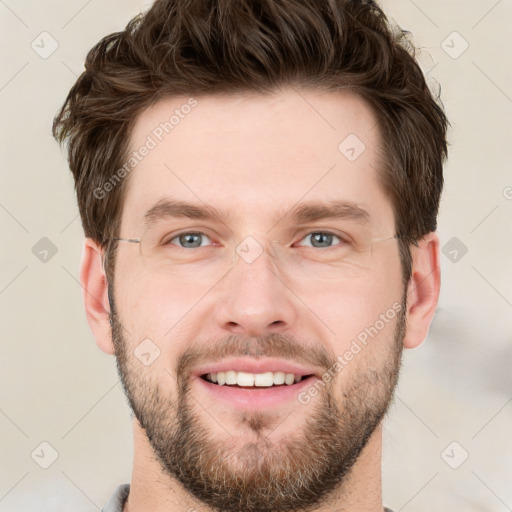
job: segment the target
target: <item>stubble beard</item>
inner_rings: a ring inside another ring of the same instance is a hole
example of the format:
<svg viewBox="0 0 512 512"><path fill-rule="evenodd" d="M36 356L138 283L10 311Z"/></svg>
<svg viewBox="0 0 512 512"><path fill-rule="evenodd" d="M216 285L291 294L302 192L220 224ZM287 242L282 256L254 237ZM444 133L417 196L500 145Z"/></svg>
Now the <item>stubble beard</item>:
<svg viewBox="0 0 512 512"><path fill-rule="evenodd" d="M168 374L168 382L175 382L176 394L163 391L153 376L145 378L139 362L127 348L131 345L125 339L113 300L110 296L112 333L118 371L132 411L145 432L156 457L165 472L196 499L217 512L313 511L328 500L330 495L343 488L356 461L388 410L399 375L405 330L405 296L395 324L394 341L383 360L372 361L373 371L366 370L367 365L357 363L358 369L342 394L342 403L337 403L332 386L324 387L315 403L297 406L305 409L300 431L279 438L279 425L271 432L265 430L276 418L268 411L239 415L240 422L250 429L251 439L235 438L229 433L235 431L232 424L221 425L217 419L215 427L223 427L224 439L219 440L205 421L214 421L191 394L189 373L179 371L184 365L177 364L177 382ZM264 337L258 340L258 347L266 346Z"/></svg>

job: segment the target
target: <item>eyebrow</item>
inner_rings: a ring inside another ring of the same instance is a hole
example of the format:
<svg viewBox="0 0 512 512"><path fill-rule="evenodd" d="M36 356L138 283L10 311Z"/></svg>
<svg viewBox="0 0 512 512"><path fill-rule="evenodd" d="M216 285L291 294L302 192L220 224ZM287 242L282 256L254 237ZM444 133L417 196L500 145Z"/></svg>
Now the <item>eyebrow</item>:
<svg viewBox="0 0 512 512"><path fill-rule="evenodd" d="M303 202L290 208L281 208L276 215L276 224L283 222L290 222L301 224L327 219L336 220L348 220L363 224L369 224L371 217L367 210L351 201L333 200L324 202L318 201ZM161 220L169 218L186 218L200 220L208 220L223 223L230 218L229 214L221 212L213 206L201 204L197 204L171 199L162 199L144 213L143 221L146 228Z"/></svg>

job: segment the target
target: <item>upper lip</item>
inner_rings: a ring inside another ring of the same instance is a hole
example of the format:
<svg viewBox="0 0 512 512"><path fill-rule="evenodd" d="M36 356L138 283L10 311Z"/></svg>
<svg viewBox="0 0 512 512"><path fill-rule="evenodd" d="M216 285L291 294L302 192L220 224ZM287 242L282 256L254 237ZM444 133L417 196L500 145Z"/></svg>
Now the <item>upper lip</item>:
<svg viewBox="0 0 512 512"><path fill-rule="evenodd" d="M311 375L319 376L320 373L317 368L304 366L289 360L273 358L263 358L259 359L249 358L231 358L219 362L208 364L196 369L192 374L196 376L201 376L210 373L224 372L230 370L257 374L260 373L281 371L285 373L291 373L302 376Z"/></svg>

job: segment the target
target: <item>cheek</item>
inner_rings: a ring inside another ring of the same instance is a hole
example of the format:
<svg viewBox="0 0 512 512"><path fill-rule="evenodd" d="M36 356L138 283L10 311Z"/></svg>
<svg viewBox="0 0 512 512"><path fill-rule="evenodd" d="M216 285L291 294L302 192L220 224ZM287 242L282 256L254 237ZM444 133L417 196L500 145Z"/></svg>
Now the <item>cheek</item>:
<svg viewBox="0 0 512 512"><path fill-rule="evenodd" d="M401 303L402 292L400 272L396 273L392 272L387 273L383 272L358 280L334 283L329 284L321 289L309 294L305 291L301 298L326 326L336 340L334 348L343 349L345 345L368 327L373 325L384 315L388 314L388 318L393 318L397 308Z"/></svg>
<svg viewBox="0 0 512 512"><path fill-rule="evenodd" d="M343 307L339 309L338 321L335 325L335 335L331 345L336 362L335 372L335 393L339 400L343 400L343 394L357 382L369 387L380 385L374 378L379 375L384 379L385 372L394 367L393 358L395 341L395 332L402 306L399 293L392 295L385 287L381 290L376 287L365 296L361 294L351 301L343 299Z"/></svg>
<svg viewBox="0 0 512 512"><path fill-rule="evenodd" d="M356 281L340 283L325 288L307 301L304 296L304 302L316 313L327 327L324 331L326 342L330 344L330 350L338 364L331 371L335 376L335 387L339 390L346 389L357 375L364 375L369 368L381 370L382 365L389 364L395 337L395 330L402 305L401 271L399 265L392 267L388 265L386 269L381 269L367 278Z"/></svg>
<svg viewBox="0 0 512 512"><path fill-rule="evenodd" d="M188 318L194 317L194 309L206 291L199 287L192 287L169 278L165 279L158 277L147 272L138 272L133 269L125 268L123 274L131 278L116 278L115 289L116 308L123 325L134 340L150 338L163 348L166 340L172 339L187 323ZM121 271L115 275L123 275Z"/></svg>

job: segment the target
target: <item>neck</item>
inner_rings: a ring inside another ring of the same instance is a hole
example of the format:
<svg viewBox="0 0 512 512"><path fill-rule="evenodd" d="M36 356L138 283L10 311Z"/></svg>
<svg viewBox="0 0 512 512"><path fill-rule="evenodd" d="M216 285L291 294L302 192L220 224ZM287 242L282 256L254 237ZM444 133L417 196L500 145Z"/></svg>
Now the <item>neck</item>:
<svg viewBox="0 0 512 512"><path fill-rule="evenodd" d="M165 473L155 456L147 437L136 418L133 421L134 445L134 460L129 494L123 512L166 512L170 510L182 511L193 510L197 512L214 512L211 508L198 501L183 488L180 483ZM313 508L308 512L349 512L355 510L367 512L383 512L382 499L381 464L382 450L382 427L378 426L361 454L345 479L342 486L324 502Z"/></svg>

